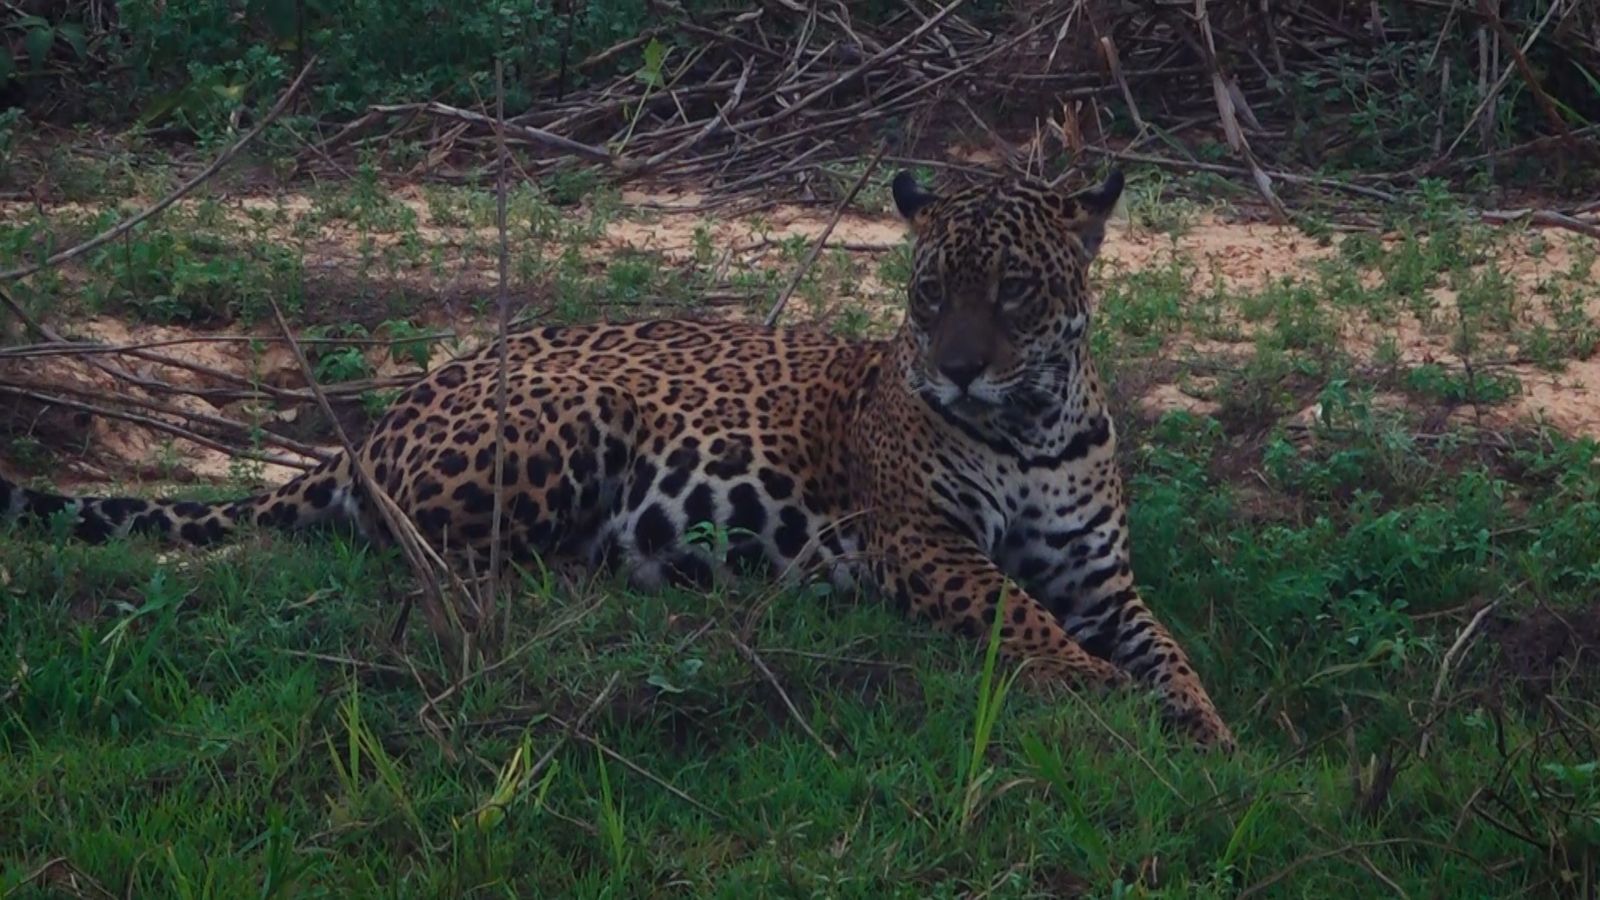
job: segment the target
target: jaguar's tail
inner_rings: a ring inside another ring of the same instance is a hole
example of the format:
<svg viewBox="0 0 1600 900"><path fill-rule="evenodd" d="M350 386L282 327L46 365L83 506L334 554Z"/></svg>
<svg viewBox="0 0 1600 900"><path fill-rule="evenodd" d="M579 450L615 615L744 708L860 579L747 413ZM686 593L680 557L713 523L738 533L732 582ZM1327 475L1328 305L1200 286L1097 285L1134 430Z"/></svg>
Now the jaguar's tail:
<svg viewBox="0 0 1600 900"><path fill-rule="evenodd" d="M72 534L80 540L98 543L131 534L148 534L187 544L211 544L226 539L247 525L287 529L341 521L361 522L345 457L341 454L274 490L245 498L211 502L123 497L70 496L26 488L0 476L0 521L17 521L23 525L48 526L63 516L69 517Z"/></svg>

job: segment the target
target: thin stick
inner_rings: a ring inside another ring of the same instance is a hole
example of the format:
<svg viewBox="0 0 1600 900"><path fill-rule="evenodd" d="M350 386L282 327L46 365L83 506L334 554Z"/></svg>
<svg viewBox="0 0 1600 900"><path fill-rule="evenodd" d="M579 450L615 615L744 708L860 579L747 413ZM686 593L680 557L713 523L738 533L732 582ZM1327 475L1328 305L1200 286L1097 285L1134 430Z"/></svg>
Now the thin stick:
<svg viewBox="0 0 1600 900"><path fill-rule="evenodd" d="M60 399L51 399L47 401L78 406L82 409L110 417L134 421L190 439L204 445L212 445L226 452L237 453L265 461L297 467L304 467L299 462L267 457L261 454L214 445L207 439L168 423L81 404L72 404ZM8 309L30 330L52 343L67 343L61 335L29 314L4 287L0 285L0 305ZM95 359L88 359L88 365L116 379L171 393L185 393L163 382L139 378L123 369ZM219 426L249 429L244 424L195 412L176 410L148 401L133 401L143 407ZM268 440L274 444L321 461L327 456L321 449L275 435ZM155 354L143 354L145 358L185 368L183 363ZM71 387L59 386L55 390L76 393ZM201 391L188 391L197 395L205 393ZM193 367L203 370L207 367Z"/></svg>
<svg viewBox="0 0 1600 900"><path fill-rule="evenodd" d="M1207 10L1207 0L1195 0L1195 16L1203 41L1198 48L1209 66L1214 98L1227 140L1234 151L1246 164L1258 191L1266 201L1279 224L1288 223L1290 216L1273 188L1270 175L1261 167L1238 120L1236 105L1229 89L1228 77L1224 72L1216 55L1214 35Z"/></svg>
<svg viewBox="0 0 1600 900"><path fill-rule="evenodd" d="M806 659L849 665L904 670L913 670L913 665L865 657L844 656L789 648L767 648L766 652L770 654L795 656Z"/></svg>
<svg viewBox="0 0 1600 900"><path fill-rule="evenodd" d="M638 46L643 45L667 32L663 26L646 30L635 36L589 56L568 68L568 74L576 73L613 58ZM539 84L548 84L559 79L559 73L550 73L537 80Z"/></svg>
<svg viewBox="0 0 1600 900"><path fill-rule="evenodd" d="M727 816L694 797L665 779L619 753L603 743L591 734L578 728L569 726L567 720L553 715L549 717L560 726L568 728L570 734L587 743L608 757L620 763L627 768L653 782L668 792L710 816L726 822Z"/></svg>
<svg viewBox="0 0 1600 900"><path fill-rule="evenodd" d="M1485 94L1460 132L1445 150L1439 162L1449 158L1457 147L1466 137L1485 111L1496 99L1513 72L1515 68L1507 68ZM1555 0L1535 28L1530 33L1520 49L1524 53L1532 47L1556 11L1566 5L1560 0ZM1494 158L1492 152L1488 158Z"/></svg>
<svg viewBox="0 0 1600 900"><path fill-rule="evenodd" d="M1478 214L1484 221L1499 224L1525 219L1532 225L1562 228L1592 237L1600 238L1600 224L1551 210L1525 209L1521 210L1482 210Z"/></svg>
<svg viewBox="0 0 1600 900"><path fill-rule="evenodd" d="M350 657L304 651L290 648L279 648L275 651L282 655L313 660L321 662L391 674L409 674L406 669L392 665L361 660Z"/></svg>
<svg viewBox="0 0 1600 900"><path fill-rule="evenodd" d="M484 592L479 601L482 617L478 625L484 633L484 643L492 642L497 625L494 621L501 562L502 519L504 508L504 480L507 401L509 308L508 275L508 234L506 218L506 186L507 150L505 138L503 63L498 57L495 62L496 84L496 115L495 126L498 154L496 172L498 251L498 276L497 305L499 338L494 443L494 470L489 577L484 584Z"/></svg>
<svg viewBox="0 0 1600 900"><path fill-rule="evenodd" d="M0 393L76 410L114 420L126 421L159 432L163 432L224 453L303 471L314 466L304 461L248 449L233 447L189 429L149 416L114 409L0 383Z"/></svg>
<svg viewBox="0 0 1600 900"><path fill-rule="evenodd" d="M1569 128L1559 112L1540 84L1526 57L1525 52L1519 48L1504 24L1495 5L1488 0L1477 0L1480 13L1497 33L1511 55L1516 69L1521 74L1536 102L1557 133L1571 144L1572 140ZM1561 0L1556 0L1552 7L1563 5Z"/></svg>
<svg viewBox="0 0 1600 900"><path fill-rule="evenodd" d="M441 644L450 633L466 636L455 610L446 600L440 577L441 571L461 597L468 596L464 587L440 557L424 541L411 520L377 482L338 419L316 379L313 368L292 333L276 301L269 297L268 301L277 324L303 373L320 409L332 424L359 487L373 505L423 586L424 612ZM463 663L468 652L463 646Z"/></svg>
<svg viewBox="0 0 1600 900"><path fill-rule="evenodd" d="M661 151L639 164L633 174L639 174L657 167L702 141L716 132L727 124L729 115L740 103L752 67L747 63L733 88L727 101L719 107L715 115L699 130L685 138L677 144Z"/></svg>
<svg viewBox="0 0 1600 900"><path fill-rule="evenodd" d="M32 358L58 356L82 356L129 353L136 351L205 344L230 344L281 343L283 338L271 335L223 334L219 335L200 335L155 339L119 344L109 344L91 341L53 341L0 348L0 359ZM301 345L345 345L390 348L461 337L455 330L395 338L326 338L304 337L299 338Z"/></svg>
<svg viewBox="0 0 1600 900"><path fill-rule="evenodd" d="M1426 174L1442 167L1458 168L1494 159L1517 155L1529 151L1541 149L1569 139L1560 135L1546 135L1511 146L1475 155L1449 160L1442 157L1430 163L1414 168L1411 173ZM1571 131L1569 137L1573 139L1589 137L1600 133L1600 123Z"/></svg>
<svg viewBox="0 0 1600 900"><path fill-rule="evenodd" d="M1110 35L1100 37L1104 57L1128 107L1132 121L1139 133L1143 133L1148 126L1141 114L1121 65L1119 53ZM1267 20L1271 20L1271 16L1266 16Z"/></svg>
<svg viewBox="0 0 1600 900"><path fill-rule="evenodd" d="M611 695L621 674L614 672L600 692L577 719L564 722L562 731L551 746L539 758L531 767L525 777L525 782L531 783L537 779L551 763L560 751L574 735L580 733L581 729ZM513 720L505 720L494 724L508 724Z"/></svg>
<svg viewBox="0 0 1600 900"><path fill-rule="evenodd" d="M14 885L13 891L6 893L8 897L21 888L40 882L49 876L49 887L60 889L70 888L80 897L96 896L115 899L116 895L107 890L80 869L65 856L58 856L47 860ZM65 869L65 879L55 872L59 869Z"/></svg>
<svg viewBox="0 0 1600 900"><path fill-rule="evenodd" d="M1441 661L1440 669L1432 693L1430 705L1437 707L1452 667L1468 642L1484 620L1497 606L1500 601L1496 600L1487 604L1475 614L1461 630ZM1419 741L1418 752L1418 759L1426 759L1431 736L1431 726L1424 729Z"/></svg>
<svg viewBox="0 0 1600 900"><path fill-rule="evenodd" d="M826 226L813 243L806 257L797 268L790 281L765 318L766 326L771 327L775 325L785 305L807 273L815 263L833 230L850 204L875 171L887 148L887 144L882 142L861 175L844 198L835 208Z"/></svg>
<svg viewBox="0 0 1600 900"><path fill-rule="evenodd" d="M613 672L606 684L577 719L569 722L558 739L539 759L529 771L527 778L530 782L537 778L550 763L572 735L582 730L588 722L612 693L620 677L620 672Z"/></svg>
<svg viewBox="0 0 1600 900"><path fill-rule="evenodd" d="M1087 712L1106 733L1119 743L1151 773L1153 777L1181 801L1186 804L1190 803L1189 799L1174 783L1164 776L1156 767L1138 748L1134 743L1118 731L1096 710L1095 706L1070 685L1061 685L1062 689Z"/></svg>
<svg viewBox="0 0 1600 900"><path fill-rule="evenodd" d="M153 400L123 396L121 402L147 413L162 414L193 425L204 425L222 432L252 432L252 425L215 415L170 405ZM47 402L57 402L56 395L63 395L84 399L95 408L99 406L91 402L103 397L109 392L105 388L70 384L46 384L21 382L3 385L16 392L35 391L41 392L35 399L52 398ZM310 444L268 432L261 436L261 441L314 462L323 462L331 456L327 448ZM218 449L234 452L218 444ZM173 388L173 393L181 393L178 389ZM185 429L190 426L176 426Z"/></svg>
<svg viewBox="0 0 1600 900"><path fill-rule="evenodd" d="M1252 171L1247 168L1223 164L1175 159L1157 155L1118 151L1095 147L1088 148L1102 153L1115 159L1167 167L1234 175L1252 175ZM1396 194L1378 189L1338 180L1277 171L1267 171L1268 176L1285 182L1344 191L1386 202L1397 202L1400 198Z"/></svg>
<svg viewBox="0 0 1600 900"><path fill-rule="evenodd" d="M1262 892L1291 875L1305 865L1325 859L1366 850L1399 845L1411 845L1434 848L1478 863L1476 858L1457 848L1426 839L1399 837L1347 843L1339 847L1315 852L1298 858L1283 868L1247 888L1238 895L1239 900L1245 900Z"/></svg>
<svg viewBox="0 0 1600 900"><path fill-rule="evenodd" d="M629 162L601 148L563 137L542 129L520 124L503 123L503 130L528 141L563 150L576 156L623 170L630 168ZM485 115L434 101L423 104L386 105L372 106L373 111L388 113L422 111L432 115L456 119L465 122L494 127L496 122Z"/></svg>
<svg viewBox="0 0 1600 900"><path fill-rule="evenodd" d="M228 163L283 112L309 75L318 58L313 56L265 116L245 135L215 158L209 165L153 206L84 242L47 258L43 261L0 273L0 281L11 281L20 279L68 261L119 237L139 224L161 212L205 182Z"/></svg>
<svg viewBox="0 0 1600 900"><path fill-rule="evenodd" d="M900 247L902 242L829 241L824 249L838 250L854 253L880 253L892 251ZM780 239L768 237L730 248L733 253L744 254L779 246L784 242ZM5 355L0 351L0 356Z"/></svg>
<svg viewBox="0 0 1600 900"><path fill-rule="evenodd" d="M838 755L811 727L799 711L774 674L757 653L732 632L728 631L728 636L742 656L763 676L779 695L780 700L798 725L826 754L833 761L838 762Z"/></svg>

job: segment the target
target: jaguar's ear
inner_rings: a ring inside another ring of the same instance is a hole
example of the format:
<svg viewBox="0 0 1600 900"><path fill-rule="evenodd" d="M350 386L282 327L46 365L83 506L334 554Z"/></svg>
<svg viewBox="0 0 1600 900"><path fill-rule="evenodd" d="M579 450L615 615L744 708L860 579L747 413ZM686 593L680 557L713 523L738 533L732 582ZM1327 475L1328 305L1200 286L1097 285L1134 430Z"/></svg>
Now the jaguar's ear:
<svg viewBox="0 0 1600 900"><path fill-rule="evenodd" d="M1091 257L1096 255L1103 243L1106 230L1106 223L1117 208L1125 186L1124 176L1120 169L1113 169L1102 184L1073 194L1074 210L1071 227Z"/></svg>
<svg viewBox="0 0 1600 900"><path fill-rule="evenodd" d="M939 199L936 195L923 189L913 174L907 171L901 171L894 178L892 184L892 192L897 210L915 228L919 222L918 214Z"/></svg>

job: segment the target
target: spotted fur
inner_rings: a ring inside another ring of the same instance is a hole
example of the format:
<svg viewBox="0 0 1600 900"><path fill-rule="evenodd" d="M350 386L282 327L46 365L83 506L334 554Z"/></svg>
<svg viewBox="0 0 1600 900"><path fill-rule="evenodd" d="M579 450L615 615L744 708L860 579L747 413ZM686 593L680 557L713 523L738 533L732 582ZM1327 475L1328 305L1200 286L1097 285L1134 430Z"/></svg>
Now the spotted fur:
<svg viewBox="0 0 1600 900"><path fill-rule="evenodd" d="M1154 688L1166 715L1204 745L1232 746L1233 738L1180 647L1141 600L1130 568L1127 506L1115 458L1115 431L1089 351L1089 268L1123 184L1116 172L1104 186L1073 195L1031 181L997 181L940 198L903 173L894 182L895 202L917 235L905 323L888 341L853 341L804 330L676 320L544 328L511 335L504 448L503 547L511 561L558 557L621 562L638 582L707 581L724 564L776 573L822 570L843 587L863 578L898 605L957 633L986 634L1004 594L1003 650L1039 674L1105 687L1136 680ZM357 450L362 463L422 534L453 559L482 567L493 529L498 345L434 369L400 396ZM329 521L349 521L376 539L385 536L342 454L270 493L224 503L58 496L0 481L0 511L40 520L69 509L77 536L96 541L142 531L196 544L218 541L246 526L296 528ZM725 560L691 538L703 522L726 530Z"/></svg>

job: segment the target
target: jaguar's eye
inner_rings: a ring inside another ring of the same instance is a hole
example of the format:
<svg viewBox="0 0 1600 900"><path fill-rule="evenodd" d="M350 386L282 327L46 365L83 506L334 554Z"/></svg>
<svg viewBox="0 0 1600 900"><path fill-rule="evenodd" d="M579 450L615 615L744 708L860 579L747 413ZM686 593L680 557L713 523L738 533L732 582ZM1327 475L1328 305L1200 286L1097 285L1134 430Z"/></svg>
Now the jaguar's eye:
<svg viewBox="0 0 1600 900"><path fill-rule="evenodd" d="M942 291L937 279L924 279L916 283L913 295L916 306L930 315L938 312L942 303Z"/></svg>
<svg viewBox="0 0 1600 900"><path fill-rule="evenodd" d="M1013 307L1019 304L1027 298L1031 289L1031 281L1024 278L1003 278L998 285L997 299L1002 307Z"/></svg>

